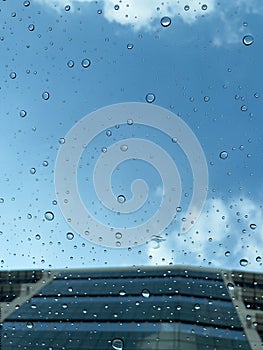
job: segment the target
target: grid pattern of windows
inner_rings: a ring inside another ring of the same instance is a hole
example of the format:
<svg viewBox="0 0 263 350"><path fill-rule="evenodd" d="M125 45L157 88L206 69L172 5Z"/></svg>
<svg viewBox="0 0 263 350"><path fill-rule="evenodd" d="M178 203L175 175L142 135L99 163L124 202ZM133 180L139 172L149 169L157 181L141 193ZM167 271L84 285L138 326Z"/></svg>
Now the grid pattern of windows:
<svg viewBox="0 0 263 350"><path fill-rule="evenodd" d="M107 270L103 271L56 273L54 279L16 309L5 321L2 328L2 348L8 350L19 348L24 349L91 349L114 349L112 342L117 339L124 344L123 349L156 349L160 350L179 349L195 350L204 349L251 349L244 334L242 325L220 274L212 272L194 270L172 269L153 269L116 271Z"/></svg>

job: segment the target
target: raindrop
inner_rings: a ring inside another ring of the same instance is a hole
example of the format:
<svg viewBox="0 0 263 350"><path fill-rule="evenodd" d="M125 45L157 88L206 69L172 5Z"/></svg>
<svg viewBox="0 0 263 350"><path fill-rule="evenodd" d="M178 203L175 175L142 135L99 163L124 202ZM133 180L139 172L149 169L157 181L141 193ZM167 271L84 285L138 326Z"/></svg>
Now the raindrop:
<svg viewBox="0 0 263 350"><path fill-rule="evenodd" d="M122 289L119 293L120 296L125 296L126 294L127 293L123 290Z"/></svg>
<svg viewBox="0 0 263 350"><path fill-rule="evenodd" d="M22 118L26 117L27 113L25 110L21 110L20 113L20 117L22 117Z"/></svg>
<svg viewBox="0 0 263 350"><path fill-rule="evenodd" d="M204 96L204 100L205 102L209 102L210 101L210 97L208 96Z"/></svg>
<svg viewBox="0 0 263 350"><path fill-rule="evenodd" d="M82 60L81 64L83 68L86 68L90 66L91 65L91 61L88 59L86 58Z"/></svg>
<svg viewBox="0 0 263 350"><path fill-rule="evenodd" d="M68 232L66 235L66 237L68 240L72 240L74 238L74 234L72 232Z"/></svg>
<svg viewBox="0 0 263 350"><path fill-rule="evenodd" d="M177 137L172 137L172 141L173 143L177 143L178 140Z"/></svg>
<svg viewBox="0 0 263 350"><path fill-rule="evenodd" d="M257 225L252 223L251 225L250 223L250 228L253 230L255 230L257 226Z"/></svg>
<svg viewBox="0 0 263 350"><path fill-rule="evenodd" d="M185 11L187 11L191 8L190 7L189 5L185 5L184 8Z"/></svg>
<svg viewBox="0 0 263 350"><path fill-rule="evenodd" d="M11 72L9 75L9 76L11 79L15 79L17 75L16 74L15 72Z"/></svg>
<svg viewBox="0 0 263 350"><path fill-rule="evenodd" d="M59 141L60 144L64 144L65 142L65 138L60 138Z"/></svg>
<svg viewBox="0 0 263 350"><path fill-rule="evenodd" d="M36 234L35 237L36 240L40 240L41 238L40 234Z"/></svg>
<svg viewBox="0 0 263 350"><path fill-rule="evenodd" d="M130 49L128 50L133 49L134 45L132 43L128 43L127 45L127 49Z"/></svg>
<svg viewBox="0 0 263 350"><path fill-rule="evenodd" d="M120 203L124 203L126 200L125 196L124 195L120 195L117 197L117 201Z"/></svg>
<svg viewBox="0 0 263 350"><path fill-rule="evenodd" d="M107 147L102 147L101 151L104 153L108 152L107 151Z"/></svg>
<svg viewBox="0 0 263 350"><path fill-rule="evenodd" d="M97 14L102 14L102 10L100 9L98 9L97 12Z"/></svg>
<svg viewBox="0 0 263 350"><path fill-rule="evenodd" d="M257 256L256 259L257 262L261 262L262 258L259 256Z"/></svg>
<svg viewBox="0 0 263 350"><path fill-rule="evenodd" d="M242 105L240 109L242 110L240 111L247 111L248 109L249 108L245 105Z"/></svg>
<svg viewBox="0 0 263 350"><path fill-rule="evenodd" d="M36 169L35 168L31 168L30 171L31 174L35 174L36 173Z"/></svg>
<svg viewBox="0 0 263 350"><path fill-rule="evenodd" d="M114 7L115 10L119 10L119 5L116 4Z"/></svg>
<svg viewBox="0 0 263 350"><path fill-rule="evenodd" d="M149 290L145 289L143 289L142 292L142 296L146 298L149 298L150 294Z"/></svg>
<svg viewBox="0 0 263 350"><path fill-rule="evenodd" d="M228 153L225 151L220 152L220 155L219 155L221 159L226 159L228 157Z"/></svg>
<svg viewBox="0 0 263 350"><path fill-rule="evenodd" d="M47 165L48 167L48 160L47 162L46 160L42 162L42 165L46 167Z"/></svg>
<svg viewBox="0 0 263 350"><path fill-rule="evenodd" d="M153 103L154 102L156 98L154 93L148 93L145 98L146 100L146 102L151 103Z"/></svg>
<svg viewBox="0 0 263 350"><path fill-rule="evenodd" d="M168 27L171 23L171 19L168 17L166 16L162 18L160 22L163 27Z"/></svg>
<svg viewBox="0 0 263 350"><path fill-rule="evenodd" d="M198 303L194 305L194 309L197 310L201 309L200 308L200 303L199 305Z"/></svg>
<svg viewBox="0 0 263 350"><path fill-rule="evenodd" d="M54 215L53 212L49 211L45 212L45 216L44 214L46 220L51 221L54 219Z"/></svg>
<svg viewBox="0 0 263 350"><path fill-rule="evenodd" d="M120 146L121 151L126 152L128 150L128 146L125 144L124 144Z"/></svg>
<svg viewBox="0 0 263 350"><path fill-rule="evenodd" d="M112 131L111 130L107 130L106 133L106 134L109 138L112 134Z"/></svg>
<svg viewBox="0 0 263 350"><path fill-rule="evenodd" d="M65 11L70 11L70 7L71 9L70 5L66 5L65 7Z"/></svg>
<svg viewBox="0 0 263 350"><path fill-rule="evenodd" d="M63 304L62 307L64 309L68 308L68 305L67 304Z"/></svg>
<svg viewBox="0 0 263 350"><path fill-rule="evenodd" d="M118 350L123 350L124 344L123 340L119 338L116 338L112 340L111 345L113 349Z"/></svg>
<svg viewBox="0 0 263 350"><path fill-rule="evenodd" d="M48 100L50 96L49 92L46 91L42 93L42 97L44 100Z"/></svg>
<svg viewBox="0 0 263 350"><path fill-rule="evenodd" d="M231 252L230 254L230 251L226 251L225 254L226 257L230 256Z"/></svg>
<svg viewBox="0 0 263 350"><path fill-rule="evenodd" d="M208 6L205 4L204 3L201 7L202 10L207 10Z"/></svg>
<svg viewBox="0 0 263 350"><path fill-rule="evenodd" d="M254 96L255 98L259 98L260 97L259 93L255 93Z"/></svg>
<svg viewBox="0 0 263 350"><path fill-rule="evenodd" d="M116 244L117 247L120 247L121 246L121 242L117 241Z"/></svg>
<svg viewBox="0 0 263 350"><path fill-rule="evenodd" d="M33 327L33 323L31 322L27 322L27 328L32 329Z"/></svg>
<svg viewBox="0 0 263 350"><path fill-rule="evenodd" d="M244 267L248 265L248 260L246 259L241 259L240 261L240 265Z"/></svg>
<svg viewBox="0 0 263 350"><path fill-rule="evenodd" d="M232 283L230 281L227 285L228 290L233 291L235 289L235 285Z"/></svg>
<svg viewBox="0 0 263 350"><path fill-rule="evenodd" d="M251 46L249 45L253 44L254 40L254 37L251 35L245 35L243 38L243 44L247 46Z"/></svg>
<svg viewBox="0 0 263 350"><path fill-rule="evenodd" d="M118 232L115 234L116 239L121 239L122 237L122 233Z"/></svg>
<svg viewBox="0 0 263 350"><path fill-rule="evenodd" d="M133 125L133 120L132 119L128 119L127 122L128 125Z"/></svg>
<svg viewBox="0 0 263 350"><path fill-rule="evenodd" d="M30 5L30 1L24 1L23 5L26 7L28 7Z"/></svg>
<svg viewBox="0 0 263 350"><path fill-rule="evenodd" d="M73 68L74 66L74 61L73 60L69 60L67 63L67 65L69 68Z"/></svg>
<svg viewBox="0 0 263 350"><path fill-rule="evenodd" d="M29 32L30 31L34 31L35 28L34 24L30 24L28 27Z"/></svg>
<svg viewBox="0 0 263 350"><path fill-rule="evenodd" d="M14 12L12 12L11 15L12 17L16 17L16 13Z"/></svg>
<svg viewBox="0 0 263 350"><path fill-rule="evenodd" d="M179 305L177 305L176 309L179 311L183 308Z"/></svg>

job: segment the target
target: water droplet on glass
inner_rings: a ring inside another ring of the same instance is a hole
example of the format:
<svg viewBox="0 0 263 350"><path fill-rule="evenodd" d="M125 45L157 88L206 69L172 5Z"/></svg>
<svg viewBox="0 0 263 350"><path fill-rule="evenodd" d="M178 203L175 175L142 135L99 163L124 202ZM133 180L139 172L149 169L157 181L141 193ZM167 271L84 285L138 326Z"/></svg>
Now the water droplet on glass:
<svg viewBox="0 0 263 350"><path fill-rule="evenodd" d="M178 140L177 137L172 137L172 141L173 143L177 143Z"/></svg>
<svg viewBox="0 0 263 350"><path fill-rule="evenodd" d="M240 111L247 111L248 109L249 108L245 105L242 105L240 109L242 110Z"/></svg>
<svg viewBox="0 0 263 350"><path fill-rule="evenodd" d="M107 151L107 147L102 147L101 151L104 153L108 152Z"/></svg>
<svg viewBox="0 0 263 350"><path fill-rule="evenodd" d="M143 289L142 292L142 296L146 298L147 298L151 295L150 294L149 290L145 289Z"/></svg>
<svg viewBox="0 0 263 350"><path fill-rule="evenodd" d="M123 350L124 344L123 340L119 338L116 338L112 340L111 345L113 349L118 350Z"/></svg>
<svg viewBox="0 0 263 350"><path fill-rule="evenodd" d="M27 113L25 110L21 110L20 113L20 117L22 117L22 118L26 117Z"/></svg>
<svg viewBox="0 0 263 350"><path fill-rule="evenodd" d="M121 246L121 242L119 241L116 242L116 247L120 247Z"/></svg>
<svg viewBox="0 0 263 350"><path fill-rule="evenodd" d="M47 162L46 160L42 162L42 165L46 167L48 166L48 160Z"/></svg>
<svg viewBox="0 0 263 350"><path fill-rule="evenodd" d="M65 138L60 138L59 141L60 144L64 144L65 142Z"/></svg>
<svg viewBox="0 0 263 350"><path fill-rule="evenodd" d="M46 91L42 93L42 97L44 100L48 100L50 96L49 92Z"/></svg>
<svg viewBox="0 0 263 350"><path fill-rule="evenodd" d="M125 144L124 144L120 146L121 151L126 152L128 150L128 146Z"/></svg>
<svg viewBox="0 0 263 350"><path fill-rule="evenodd" d="M127 293L123 290L122 289L119 293L120 296L125 296L126 294Z"/></svg>
<svg viewBox="0 0 263 350"><path fill-rule="evenodd" d="M227 285L228 290L233 291L235 289L235 285L232 283L230 281Z"/></svg>
<svg viewBox="0 0 263 350"><path fill-rule="evenodd" d="M259 98L260 96L260 94L259 93L255 93L254 96L255 98Z"/></svg>
<svg viewBox="0 0 263 350"><path fill-rule="evenodd" d="M249 45L253 44L254 40L254 37L251 35L245 35L243 38L243 44L247 46L251 46Z"/></svg>
<svg viewBox="0 0 263 350"><path fill-rule="evenodd" d="M30 1L24 1L23 5L26 7L28 7L30 5Z"/></svg>
<svg viewBox="0 0 263 350"><path fill-rule="evenodd" d="M208 96L204 96L204 100L205 102L209 102L210 101L210 97Z"/></svg>
<svg viewBox="0 0 263 350"><path fill-rule="evenodd" d="M40 240L41 238L40 234L36 234L35 237L36 240Z"/></svg>
<svg viewBox="0 0 263 350"><path fill-rule="evenodd" d="M246 259L241 259L240 261L240 265L244 267L248 265L248 260Z"/></svg>
<svg viewBox="0 0 263 350"><path fill-rule="evenodd" d="M115 234L116 239L121 239L122 237L122 233L118 232Z"/></svg>
<svg viewBox="0 0 263 350"><path fill-rule="evenodd" d="M228 153L225 151L220 152L220 155L219 155L221 159L226 159L228 157Z"/></svg>
<svg viewBox="0 0 263 350"><path fill-rule="evenodd" d="M154 102L156 98L154 93L148 93L145 98L146 100L146 102L151 103L153 103Z"/></svg>
<svg viewBox="0 0 263 350"><path fill-rule="evenodd" d="M208 6L205 4L204 3L201 7L202 10L207 10Z"/></svg>
<svg viewBox="0 0 263 350"><path fill-rule="evenodd" d="M191 8L190 7L189 5L185 5L184 8L185 11L187 11Z"/></svg>
<svg viewBox="0 0 263 350"><path fill-rule="evenodd" d="M250 223L250 228L253 230L255 230L257 226L256 224L252 223L251 225Z"/></svg>
<svg viewBox="0 0 263 350"><path fill-rule="evenodd" d="M112 131L111 130L107 130L106 133L106 134L109 138L112 134Z"/></svg>
<svg viewBox="0 0 263 350"><path fill-rule="evenodd" d="M230 256L231 252L230 254L230 251L226 251L225 254L225 256L228 256L226 257Z"/></svg>
<svg viewBox="0 0 263 350"><path fill-rule="evenodd" d="M168 27L171 23L171 19L168 17L166 16L162 18L160 22L163 27Z"/></svg>
<svg viewBox="0 0 263 350"><path fill-rule="evenodd" d="M45 216L44 214L46 220L51 221L54 219L54 215L53 212L49 211L45 212Z"/></svg>
<svg viewBox="0 0 263 350"><path fill-rule="evenodd" d="M33 323L31 322L27 322L27 328L32 329L33 327Z"/></svg>
<svg viewBox="0 0 263 350"><path fill-rule="evenodd" d="M12 17L16 17L16 13L14 12L12 12L11 15Z"/></svg>
<svg viewBox="0 0 263 350"><path fill-rule="evenodd" d="M102 14L102 10L100 9L98 9L97 12L97 14Z"/></svg>
<svg viewBox="0 0 263 350"><path fill-rule="evenodd" d="M262 258L259 256L257 256L256 259L257 262L261 262Z"/></svg>
<svg viewBox="0 0 263 350"><path fill-rule="evenodd" d="M120 203L124 203L126 200L125 196L124 195L120 195L117 197L117 201Z"/></svg>
<svg viewBox="0 0 263 350"><path fill-rule="evenodd" d="M86 58L82 60L81 64L83 68L86 68L90 66L91 64L91 63L90 59Z"/></svg>
<svg viewBox="0 0 263 350"><path fill-rule="evenodd" d="M115 10L119 10L119 5L116 4L114 7Z"/></svg>
<svg viewBox="0 0 263 350"><path fill-rule="evenodd" d="M36 173L36 169L35 168L31 168L30 171L31 174L35 174Z"/></svg>
<svg viewBox="0 0 263 350"><path fill-rule="evenodd" d="M29 32L30 31L34 31L35 28L34 24L30 24L28 27Z"/></svg>
<svg viewBox="0 0 263 350"><path fill-rule="evenodd" d="M134 45L132 43L128 43L127 45L127 49L130 49L128 50L133 49Z"/></svg>
<svg viewBox="0 0 263 350"><path fill-rule="evenodd" d="M67 63L67 65L69 68L73 68L74 66L74 61L73 60L69 60Z"/></svg>
<svg viewBox="0 0 263 350"><path fill-rule="evenodd" d="M9 75L9 76L11 79L15 79L17 75L16 74L15 72L11 72Z"/></svg>
<svg viewBox="0 0 263 350"><path fill-rule="evenodd" d="M127 122L128 125L133 125L133 120L132 119L128 119Z"/></svg>
<svg viewBox="0 0 263 350"><path fill-rule="evenodd" d="M66 235L66 237L68 240L72 240L74 238L74 234L72 232L68 232Z"/></svg>
<svg viewBox="0 0 263 350"><path fill-rule="evenodd" d="M194 309L197 310L201 309L200 308L200 303L199 305L198 303L194 305Z"/></svg>
<svg viewBox="0 0 263 350"><path fill-rule="evenodd" d="M69 6L71 5L66 5L65 7L65 11L69 11L71 7Z"/></svg>

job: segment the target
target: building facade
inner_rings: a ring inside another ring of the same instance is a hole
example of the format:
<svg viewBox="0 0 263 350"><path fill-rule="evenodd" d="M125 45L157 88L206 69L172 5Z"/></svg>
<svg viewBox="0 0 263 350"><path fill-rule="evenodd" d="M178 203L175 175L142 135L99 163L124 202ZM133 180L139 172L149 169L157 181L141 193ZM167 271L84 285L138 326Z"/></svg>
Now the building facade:
<svg viewBox="0 0 263 350"><path fill-rule="evenodd" d="M73 350L77 349L94 350L120 349L127 350L147 349L166 350L262 349L263 345L263 275L234 271L222 271L189 267L170 267L162 267L84 270L64 271L16 271L0 273L1 342L1 349L7 350L22 349Z"/></svg>

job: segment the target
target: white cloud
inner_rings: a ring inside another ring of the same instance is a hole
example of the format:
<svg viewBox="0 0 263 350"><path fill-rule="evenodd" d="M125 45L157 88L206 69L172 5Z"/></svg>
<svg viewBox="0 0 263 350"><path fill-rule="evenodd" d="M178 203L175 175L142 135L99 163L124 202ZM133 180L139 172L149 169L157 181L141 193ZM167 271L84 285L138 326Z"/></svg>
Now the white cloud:
<svg viewBox="0 0 263 350"><path fill-rule="evenodd" d="M220 199L211 199L207 201L206 206L197 223L189 233L178 235L177 231L168 234L166 241L160 242L158 249L149 244L147 255L152 256L148 264L166 264L171 261L174 264L179 264L203 266L207 266L209 262L211 267L226 269L246 269L256 271L262 270L263 254L263 238L262 234L263 222L263 214L261 206L247 198L237 199L227 202ZM245 267L240 267L240 259L247 259L249 264ZM251 229L250 224L256 224L256 229ZM262 257L262 262L256 260L257 257ZM229 256L224 255L227 251L231 252Z"/></svg>

